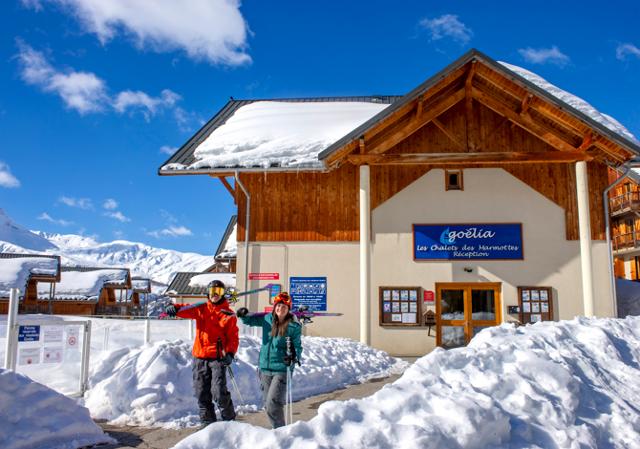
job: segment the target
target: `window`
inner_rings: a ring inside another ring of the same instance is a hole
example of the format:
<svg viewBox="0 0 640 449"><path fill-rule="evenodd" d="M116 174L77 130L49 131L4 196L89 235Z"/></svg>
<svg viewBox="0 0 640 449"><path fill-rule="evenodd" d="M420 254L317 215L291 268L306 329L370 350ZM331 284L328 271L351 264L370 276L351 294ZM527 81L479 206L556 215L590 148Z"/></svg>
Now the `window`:
<svg viewBox="0 0 640 449"><path fill-rule="evenodd" d="M463 177L462 170L445 170L445 187L446 191L451 190L463 190Z"/></svg>

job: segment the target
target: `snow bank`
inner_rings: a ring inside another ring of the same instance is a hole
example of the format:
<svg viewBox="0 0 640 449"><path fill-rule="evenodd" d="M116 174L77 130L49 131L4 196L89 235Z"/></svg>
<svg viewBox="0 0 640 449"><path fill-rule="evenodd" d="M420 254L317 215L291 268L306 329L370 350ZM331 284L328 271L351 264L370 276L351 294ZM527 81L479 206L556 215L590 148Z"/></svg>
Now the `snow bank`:
<svg viewBox="0 0 640 449"><path fill-rule="evenodd" d="M640 316L640 282L636 282L624 279L616 279L616 291L618 310L618 316L623 318L629 315L636 316Z"/></svg>
<svg viewBox="0 0 640 449"><path fill-rule="evenodd" d="M640 143L632 133L614 118L599 111L583 99L572 94L548 82L548 81L536 74L518 66L512 65L505 62L500 62L500 64L519 75L543 90L581 112L593 120L614 132L636 144Z"/></svg>
<svg viewBox="0 0 640 449"><path fill-rule="evenodd" d="M484 330L476 336L468 347L447 351L439 349L420 359L397 381L368 398L323 404L314 419L271 431L239 423L216 423L180 442L174 449L196 449L213 447L260 448L392 448L524 448L569 448L640 447L640 318L632 317L625 320L581 318L564 322L548 322L516 328L508 324Z"/></svg>
<svg viewBox="0 0 640 449"><path fill-rule="evenodd" d="M191 343L163 341L137 349L124 348L107 353L91 368L90 389L85 396L85 406L89 408L94 418L106 419L115 424L127 425L178 427L198 424L198 410L192 387L192 367ZM303 364L294 371L293 394L294 400L331 391L372 378L386 376L393 372L398 372L407 367L405 363L382 352L348 339L334 339L315 337L303 337ZM237 383L246 402L243 404L230 383L229 387L238 412L255 411L261 406L261 395L257 374L260 340L256 337L242 336L236 362L232 365Z"/></svg>
<svg viewBox="0 0 640 449"><path fill-rule="evenodd" d="M198 147L193 154L197 161L187 167L180 164L168 164L162 169L204 169L214 167L310 167L321 168L322 164L317 157L320 152L363 123L387 107L388 104L364 102L303 102L257 101L238 108L225 124L214 130Z"/></svg>
<svg viewBox="0 0 640 449"><path fill-rule="evenodd" d="M0 369L0 447L4 449L70 449L102 443L115 443L92 420L87 409L78 405L72 400L22 375Z"/></svg>

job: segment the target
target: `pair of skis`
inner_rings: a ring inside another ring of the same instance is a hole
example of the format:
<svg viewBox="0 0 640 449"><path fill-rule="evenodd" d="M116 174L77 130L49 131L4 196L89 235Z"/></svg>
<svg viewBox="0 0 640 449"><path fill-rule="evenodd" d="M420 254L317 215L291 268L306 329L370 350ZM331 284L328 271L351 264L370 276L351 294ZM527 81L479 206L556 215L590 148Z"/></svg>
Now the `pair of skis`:
<svg viewBox="0 0 640 449"><path fill-rule="evenodd" d="M295 310L290 312L300 320L304 325L308 324L313 323L312 318L318 317L331 316L342 316L342 313L318 312L309 310L308 306L300 306ZM250 313L245 316L252 317L258 317L267 315L273 312L256 312Z"/></svg>

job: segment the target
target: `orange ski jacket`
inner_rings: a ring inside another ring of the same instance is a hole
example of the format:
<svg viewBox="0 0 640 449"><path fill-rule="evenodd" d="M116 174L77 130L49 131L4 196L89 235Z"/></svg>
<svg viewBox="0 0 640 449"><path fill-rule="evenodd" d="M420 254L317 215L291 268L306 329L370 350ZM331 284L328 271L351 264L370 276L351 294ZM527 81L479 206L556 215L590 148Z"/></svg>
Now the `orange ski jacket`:
<svg viewBox="0 0 640 449"><path fill-rule="evenodd" d="M227 300L224 300L216 305L207 300L206 304L186 310L178 310L177 316L183 318L196 320L196 333L192 353L194 357L199 358L217 359L222 357L227 353L235 354L238 350L239 342L237 319L235 314L230 308ZM218 339L221 339L223 352L218 355L217 346ZM178 304L178 307L188 306L191 304Z"/></svg>

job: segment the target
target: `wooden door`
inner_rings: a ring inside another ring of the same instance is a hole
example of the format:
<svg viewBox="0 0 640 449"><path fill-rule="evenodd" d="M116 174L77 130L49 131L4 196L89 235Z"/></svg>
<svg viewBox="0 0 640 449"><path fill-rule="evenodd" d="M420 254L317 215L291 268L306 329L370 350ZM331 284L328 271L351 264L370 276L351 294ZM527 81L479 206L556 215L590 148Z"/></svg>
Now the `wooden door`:
<svg viewBox="0 0 640 449"><path fill-rule="evenodd" d="M501 283L436 283L436 307L437 345L447 348L457 347L466 345L474 336L484 328L500 324L502 320L500 295L501 289Z"/></svg>

